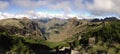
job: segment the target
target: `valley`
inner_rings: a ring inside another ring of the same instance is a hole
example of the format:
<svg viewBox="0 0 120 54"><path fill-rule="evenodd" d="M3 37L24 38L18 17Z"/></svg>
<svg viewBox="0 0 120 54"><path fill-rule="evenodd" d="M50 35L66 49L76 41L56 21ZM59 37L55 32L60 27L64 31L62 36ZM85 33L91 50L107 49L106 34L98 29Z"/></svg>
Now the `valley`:
<svg viewBox="0 0 120 54"><path fill-rule="evenodd" d="M3 54L39 54L68 54L66 53L71 54L83 54L87 53L91 54L106 53L113 54L111 53L118 54L120 53L120 47L119 49L120 43L120 26L119 28L120 23L119 19L115 18L116 17L111 17L107 18L100 20L102 19L90 19L92 20L84 19L77 19L77 17L75 17L68 19L61 19L57 18L49 19L29 19L25 17L24 18L18 19L13 18L9 19L6 19L0 20L0 52ZM108 49L110 50L107 50Z"/></svg>

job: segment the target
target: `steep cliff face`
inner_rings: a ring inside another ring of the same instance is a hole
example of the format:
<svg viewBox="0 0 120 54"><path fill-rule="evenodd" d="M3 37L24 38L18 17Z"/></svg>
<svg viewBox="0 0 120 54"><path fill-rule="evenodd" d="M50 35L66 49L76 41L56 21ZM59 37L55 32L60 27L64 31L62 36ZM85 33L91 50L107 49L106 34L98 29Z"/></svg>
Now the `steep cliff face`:
<svg viewBox="0 0 120 54"><path fill-rule="evenodd" d="M24 17L25 18L19 19L11 19L1 20L0 23L0 28L1 26L0 30L3 30L0 32L8 32L8 33L17 35L26 37L31 38L40 39L44 39L40 29L37 22L35 22L29 19Z"/></svg>

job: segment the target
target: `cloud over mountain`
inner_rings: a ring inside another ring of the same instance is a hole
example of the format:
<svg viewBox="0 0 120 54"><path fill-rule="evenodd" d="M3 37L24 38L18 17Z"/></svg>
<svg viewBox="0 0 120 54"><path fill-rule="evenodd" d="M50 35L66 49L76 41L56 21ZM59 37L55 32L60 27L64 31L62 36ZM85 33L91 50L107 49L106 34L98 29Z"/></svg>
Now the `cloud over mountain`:
<svg viewBox="0 0 120 54"><path fill-rule="evenodd" d="M36 19L36 18L40 19L45 18L57 18L66 19L74 17L78 17L79 18L77 15L67 14L53 14L47 13L37 12L30 10L32 11L26 11L28 12L18 14L4 13L0 13L0 19L13 18L18 18L27 17L32 19Z"/></svg>

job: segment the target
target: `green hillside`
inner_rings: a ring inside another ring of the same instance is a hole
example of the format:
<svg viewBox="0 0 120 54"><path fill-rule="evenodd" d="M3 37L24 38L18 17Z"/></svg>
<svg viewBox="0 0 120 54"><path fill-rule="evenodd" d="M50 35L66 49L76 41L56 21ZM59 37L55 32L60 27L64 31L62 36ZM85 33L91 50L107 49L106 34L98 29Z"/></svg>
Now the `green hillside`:
<svg viewBox="0 0 120 54"><path fill-rule="evenodd" d="M96 53L94 54L102 53L117 54L119 54L120 52L120 46L119 48L120 44L120 41L119 43L120 39L120 21L116 21L112 22L104 22L102 25L102 27L99 27L95 29L92 29L88 31L82 35L82 39L80 41L81 46L85 49L86 47L87 49L86 48L87 52L87 53L91 54ZM93 44L93 40L90 40L90 38L95 38L95 42ZM83 50L78 49L81 51Z"/></svg>

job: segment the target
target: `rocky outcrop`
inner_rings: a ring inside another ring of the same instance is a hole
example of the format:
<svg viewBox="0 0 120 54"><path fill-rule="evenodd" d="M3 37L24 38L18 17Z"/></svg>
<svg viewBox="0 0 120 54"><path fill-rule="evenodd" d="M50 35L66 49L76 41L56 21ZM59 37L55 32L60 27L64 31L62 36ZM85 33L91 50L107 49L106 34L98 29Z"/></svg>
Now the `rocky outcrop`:
<svg viewBox="0 0 120 54"><path fill-rule="evenodd" d="M71 54L80 54L80 52L75 50L73 50L72 49Z"/></svg>
<svg viewBox="0 0 120 54"><path fill-rule="evenodd" d="M90 46L95 44L95 37L91 37L90 39L89 37L89 42L88 43Z"/></svg>

